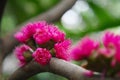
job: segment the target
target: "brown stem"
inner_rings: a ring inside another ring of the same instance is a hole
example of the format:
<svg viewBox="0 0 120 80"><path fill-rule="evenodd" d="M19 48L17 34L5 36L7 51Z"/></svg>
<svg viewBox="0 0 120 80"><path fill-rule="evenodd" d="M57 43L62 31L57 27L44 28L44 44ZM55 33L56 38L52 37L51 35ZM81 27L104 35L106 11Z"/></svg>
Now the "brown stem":
<svg viewBox="0 0 120 80"><path fill-rule="evenodd" d="M54 22L59 20L64 13L72 7L77 0L61 0L61 2L57 5L48 11L42 14L37 16L37 18L34 18L30 21L35 21L44 20L48 22Z"/></svg>
<svg viewBox="0 0 120 80"><path fill-rule="evenodd" d="M88 79L88 77L85 77L84 73L88 71L88 70L85 69L81 67L66 61L60 59L54 58L52 58L50 62L47 66L42 66L33 61L32 61L28 64L26 66L22 67L17 70L10 76L8 80L26 80L32 76L38 73L45 72L49 72L60 75L67 78L71 80L79 80ZM99 76L100 79L100 75L96 75L93 77Z"/></svg>

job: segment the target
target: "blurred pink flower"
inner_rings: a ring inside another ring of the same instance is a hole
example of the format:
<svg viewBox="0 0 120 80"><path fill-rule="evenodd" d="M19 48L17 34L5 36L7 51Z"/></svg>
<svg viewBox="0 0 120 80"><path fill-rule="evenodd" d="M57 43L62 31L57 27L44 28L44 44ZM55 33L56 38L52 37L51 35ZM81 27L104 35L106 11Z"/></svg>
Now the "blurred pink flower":
<svg viewBox="0 0 120 80"><path fill-rule="evenodd" d="M24 56L24 53L30 49L27 45L23 45L16 47L14 51L15 54L17 58L20 62L21 67L22 66L26 64L26 60Z"/></svg>
<svg viewBox="0 0 120 80"><path fill-rule="evenodd" d="M51 55L50 53L47 49L43 48L45 49L41 48L37 48L35 52L34 52L32 56L34 57L35 61L42 65L43 65L43 66L48 64L52 56Z"/></svg>
<svg viewBox="0 0 120 80"><path fill-rule="evenodd" d="M56 56L58 58L66 60L70 60L70 56L69 49L71 44L71 40L65 40L65 41L58 43L56 43L54 47Z"/></svg>
<svg viewBox="0 0 120 80"><path fill-rule="evenodd" d="M119 39L120 41L120 36L119 38L116 34L115 36L114 33L110 32L107 31L103 37L103 43L105 47L116 47L118 44Z"/></svg>
<svg viewBox="0 0 120 80"><path fill-rule="evenodd" d="M115 57L116 61L120 62L120 35L115 35L114 33L110 32L106 32L103 38L103 43L106 48L110 49L114 49L115 50L114 55L114 59Z"/></svg>
<svg viewBox="0 0 120 80"><path fill-rule="evenodd" d="M78 47L74 47L71 51L71 53L70 54L72 59L75 60L82 60L84 58L84 54L83 56L81 49Z"/></svg>
<svg viewBox="0 0 120 80"><path fill-rule="evenodd" d="M83 40L79 40L81 41L77 44L78 45L74 47L71 51L71 57L75 60L81 60L85 58L87 58L91 55L94 50L98 49L99 45L99 43L94 41L88 37L84 37L84 38L81 39Z"/></svg>

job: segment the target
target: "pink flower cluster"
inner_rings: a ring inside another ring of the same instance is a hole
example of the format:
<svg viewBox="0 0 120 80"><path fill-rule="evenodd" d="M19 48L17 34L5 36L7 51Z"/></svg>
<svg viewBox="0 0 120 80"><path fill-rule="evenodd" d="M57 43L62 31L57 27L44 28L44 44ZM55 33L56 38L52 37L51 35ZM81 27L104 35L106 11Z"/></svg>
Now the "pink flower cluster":
<svg viewBox="0 0 120 80"><path fill-rule="evenodd" d="M63 41L65 38L65 34L61 31L55 26L50 24L48 24L44 21L39 22L31 23L30 23L22 28L21 31L16 33L15 36L15 37L18 41L26 43L28 40L33 39L34 39L37 44L43 44L49 41L50 40L52 40L56 42Z"/></svg>
<svg viewBox="0 0 120 80"><path fill-rule="evenodd" d="M32 43L30 42L31 40L35 42L33 43L36 49L37 50L33 49L32 51L33 53L32 55L35 61L42 65L47 65L49 62L52 56L52 55L57 57L58 58L66 60L68 60L69 56L67 55L69 55L68 50L70 46L71 42L70 40L65 39L65 33L61 31L57 28L57 26L52 25L45 22L46 21L42 21L40 22L30 23L25 26L18 32L14 35L17 40L21 42L26 44L27 45L32 48L33 48L33 46L31 47L32 46L27 44L31 43L30 44ZM53 52L50 51L53 50ZM22 57L24 57L23 55ZM22 53L21 54L22 56ZM54 54L56 55L53 55Z"/></svg>
<svg viewBox="0 0 120 80"><path fill-rule="evenodd" d="M86 65L83 67L87 67L86 68L94 71L98 71L102 72L103 70L107 70L105 74L105 75L112 76L110 75L114 76L118 74L116 73L118 73L120 69L118 68L120 65L120 35L115 35L114 33L107 31L108 32L104 32L106 33L104 34L102 39L101 42L98 42L94 41L88 37L85 37L80 40L77 44L77 45L74 46L71 51L71 56L73 60L83 60L83 59L87 61ZM95 66L95 68L92 67ZM99 66L97 65L100 64ZM111 71L112 69L112 73Z"/></svg>

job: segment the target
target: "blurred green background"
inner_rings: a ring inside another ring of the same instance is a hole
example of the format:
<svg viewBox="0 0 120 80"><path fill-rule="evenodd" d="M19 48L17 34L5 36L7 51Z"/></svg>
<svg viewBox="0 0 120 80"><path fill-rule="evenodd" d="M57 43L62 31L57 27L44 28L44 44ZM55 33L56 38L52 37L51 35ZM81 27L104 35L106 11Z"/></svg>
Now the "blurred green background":
<svg viewBox="0 0 120 80"><path fill-rule="evenodd" d="M81 38L86 35L91 35L95 37L98 37L95 35L100 35L101 32L107 29L108 29L116 33L120 34L120 0L77 0L77 1L73 7L64 14L60 20L55 23L61 29L66 32L67 37L70 38L75 42ZM4 36L8 33L12 31L18 25L22 23L27 20L31 19L31 18L40 14L48 10L54 6L59 3L60 0L8 0L5 10L2 20L2 33L1 31L2 36ZM67 80L64 78L53 74L47 73L43 73L35 76L28 80ZM10 72L5 66L4 71L6 74L10 73ZM3 65L6 66L7 63ZM14 67L13 68L14 70Z"/></svg>

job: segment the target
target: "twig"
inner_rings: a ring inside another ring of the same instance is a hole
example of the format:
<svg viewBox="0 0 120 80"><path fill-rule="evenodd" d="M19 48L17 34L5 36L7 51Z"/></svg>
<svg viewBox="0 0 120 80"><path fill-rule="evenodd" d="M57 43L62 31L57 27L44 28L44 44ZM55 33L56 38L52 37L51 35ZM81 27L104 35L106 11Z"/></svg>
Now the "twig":
<svg viewBox="0 0 120 80"><path fill-rule="evenodd" d="M13 73L8 80L26 80L32 76L41 72L49 72L60 75L67 78L71 80L80 80L91 79L87 77L83 74L86 72L87 72L89 71L81 67L66 61L60 59L54 58L52 58L49 64L46 66L45 67L40 65L33 61L32 61L28 64L25 66L21 68L20 68ZM98 78L102 77L98 74L94 74L93 78L94 77L99 79L98 80L100 79Z"/></svg>

